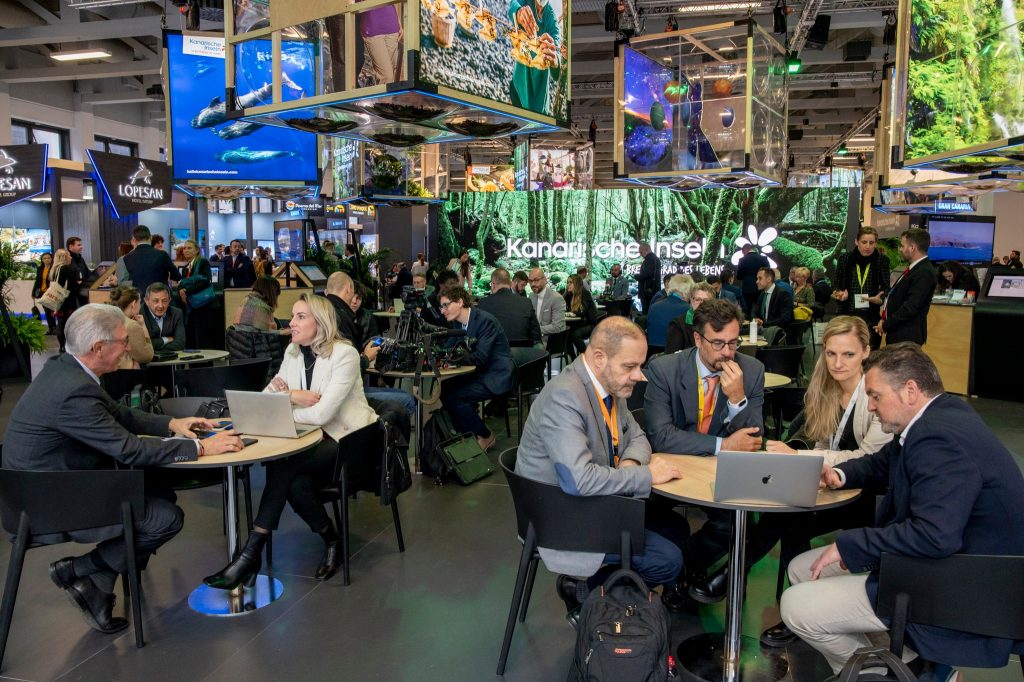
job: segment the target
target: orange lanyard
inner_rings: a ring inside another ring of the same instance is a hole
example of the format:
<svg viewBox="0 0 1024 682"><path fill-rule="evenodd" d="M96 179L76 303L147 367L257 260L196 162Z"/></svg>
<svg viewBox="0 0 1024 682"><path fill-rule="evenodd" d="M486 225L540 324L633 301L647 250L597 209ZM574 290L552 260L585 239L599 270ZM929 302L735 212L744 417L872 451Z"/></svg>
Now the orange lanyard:
<svg viewBox="0 0 1024 682"><path fill-rule="evenodd" d="M705 400L704 383L705 379L700 376L698 370L698 417L697 424L699 430L704 421L705 413ZM713 414L717 390L709 395L709 403L707 407L708 414Z"/></svg>
<svg viewBox="0 0 1024 682"><path fill-rule="evenodd" d="M613 458L616 468L619 464L619 457L618 452L619 436L616 407L615 402L613 397L612 407L610 413L601 396L596 384L592 380L592 385L597 396L598 400L606 426L611 434L613 449ZM586 366L586 360L582 359L585 366Z"/></svg>

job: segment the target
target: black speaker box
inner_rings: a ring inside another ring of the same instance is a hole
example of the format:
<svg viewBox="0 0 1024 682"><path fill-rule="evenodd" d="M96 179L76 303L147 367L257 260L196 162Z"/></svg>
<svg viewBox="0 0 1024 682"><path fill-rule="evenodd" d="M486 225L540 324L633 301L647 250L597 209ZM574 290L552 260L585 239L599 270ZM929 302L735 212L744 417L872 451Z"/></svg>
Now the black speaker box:
<svg viewBox="0 0 1024 682"><path fill-rule="evenodd" d="M868 39L863 41L853 41L847 42L844 46L844 62L855 62L866 61L871 54L872 44Z"/></svg>
<svg viewBox="0 0 1024 682"><path fill-rule="evenodd" d="M807 48L820 50L824 48L828 41L831 19L830 15L819 14L816 18L814 24L809 31L805 46Z"/></svg>

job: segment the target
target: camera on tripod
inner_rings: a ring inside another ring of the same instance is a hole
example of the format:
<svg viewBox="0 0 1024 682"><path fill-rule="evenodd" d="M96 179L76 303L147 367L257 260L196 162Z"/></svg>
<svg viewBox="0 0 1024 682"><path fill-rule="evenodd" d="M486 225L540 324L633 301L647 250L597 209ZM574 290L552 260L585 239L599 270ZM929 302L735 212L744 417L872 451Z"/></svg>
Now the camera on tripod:
<svg viewBox="0 0 1024 682"><path fill-rule="evenodd" d="M442 367L452 367L465 363L475 339L469 338L462 329L451 329L426 323L418 312L429 305L422 292L408 286L403 289L402 298L406 305L399 317L392 336L383 338L376 358L376 368L383 373L390 372L428 372L437 375ZM455 343L449 343L453 337L459 337Z"/></svg>

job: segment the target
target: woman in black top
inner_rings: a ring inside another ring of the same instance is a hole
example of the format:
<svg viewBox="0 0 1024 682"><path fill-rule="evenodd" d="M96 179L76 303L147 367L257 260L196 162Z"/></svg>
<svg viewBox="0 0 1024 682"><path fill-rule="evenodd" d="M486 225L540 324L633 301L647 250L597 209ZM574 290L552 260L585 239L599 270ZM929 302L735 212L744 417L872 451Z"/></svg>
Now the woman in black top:
<svg viewBox="0 0 1024 682"><path fill-rule="evenodd" d="M866 322L871 333L870 345L873 350L878 349L881 343L881 338L874 330L881 318L882 296L889 290L890 276L890 269L887 257L877 250L878 232L871 227L863 227L859 230L855 248L840 256L833 286L833 297L839 302L840 314L858 316Z"/></svg>
<svg viewBox="0 0 1024 682"><path fill-rule="evenodd" d="M567 288L564 296L567 311L581 318L579 324L571 328L568 347L569 354L574 358L583 352L586 347L586 341L598 320L598 312L591 293L585 288L582 278L578 275L570 275L567 281Z"/></svg>
<svg viewBox="0 0 1024 682"><path fill-rule="evenodd" d="M972 271L956 261L945 261L939 267L937 273L937 282L936 291L940 294L944 294L952 290L963 290L978 293L980 289L980 283Z"/></svg>
<svg viewBox="0 0 1024 682"><path fill-rule="evenodd" d="M222 322L218 315L220 307L212 282L212 271L209 261L201 256L198 246L194 240L186 240L182 245L182 255L186 262L181 268L181 278L177 290L183 306L186 310L186 346L192 349L212 349L221 348L223 341Z"/></svg>

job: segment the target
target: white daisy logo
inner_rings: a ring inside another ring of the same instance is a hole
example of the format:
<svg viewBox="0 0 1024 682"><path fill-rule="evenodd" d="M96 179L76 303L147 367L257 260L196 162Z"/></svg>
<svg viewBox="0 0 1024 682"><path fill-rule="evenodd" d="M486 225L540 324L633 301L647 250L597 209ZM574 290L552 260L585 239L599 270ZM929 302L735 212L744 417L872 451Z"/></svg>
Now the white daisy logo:
<svg viewBox="0 0 1024 682"><path fill-rule="evenodd" d="M752 224L747 227L747 237L741 236L733 240L737 251L732 255L731 260L732 265L737 265L743 254L742 249L744 246L749 244L757 247L758 251L767 258L772 268L779 267L770 254L774 251L771 243L780 235L775 227L767 227L764 231L759 234L756 227Z"/></svg>

